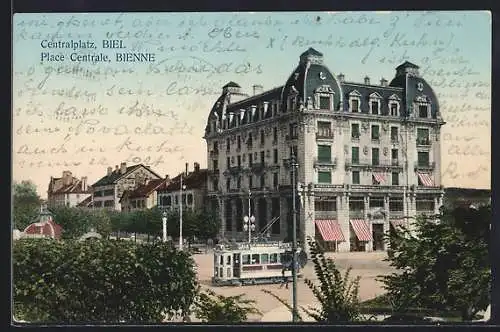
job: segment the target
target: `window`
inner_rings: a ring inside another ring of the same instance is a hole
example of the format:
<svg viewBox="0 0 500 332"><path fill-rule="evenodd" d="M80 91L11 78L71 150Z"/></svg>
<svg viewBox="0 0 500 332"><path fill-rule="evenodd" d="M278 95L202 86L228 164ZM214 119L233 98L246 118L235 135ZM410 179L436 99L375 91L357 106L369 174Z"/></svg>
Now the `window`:
<svg viewBox="0 0 500 332"><path fill-rule="evenodd" d="M329 171L319 171L318 174L318 183L326 183L330 184L331 182L331 172Z"/></svg>
<svg viewBox="0 0 500 332"><path fill-rule="evenodd" d="M230 151L230 147L231 143L230 145L230 140L231 139L227 138L226 143L226 150L229 151Z"/></svg>
<svg viewBox="0 0 500 332"><path fill-rule="evenodd" d="M191 193L187 195L187 204L190 205L193 203L193 196Z"/></svg>
<svg viewBox="0 0 500 332"><path fill-rule="evenodd" d="M254 154L250 153L248 155L248 165L251 166L253 162L253 155Z"/></svg>
<svg viewBox="0 0 500 332"><path fill-rule="evenodd" d="M391 142L395 143L398 142L398 127L391 127L390 133L391 137Z"/></svg>
<svg viewBox="0 0 500 332"><path fill-rule="evenodd" d="M331 162L331 146L329 145L318 145L318 161L321 162Z"/></svg>
<svg viewBox="0 0 500 332"><path fill-rule="evenodd" d="M379 165L379 148L372 148L372 165L376 166Z"/></svg>
<svg viewBox="0 0 500 332"><path fill-rule="evenodd" d="M263 165L265 162L265 151L261 151L260 154L260 163Z"/></svg>
<svg viewBox="0 0 500 332"><path fill-rule="evenodd" d="M270 254L269 261L269 263L278 263L278 254L274 253L272 254Z"/></svg>
<svg viewBox="0 0 500 332"><path fill-rule="evenodd" d="M260 188L264 188L265 186L265 175L261 175L260 178Z"/></svg>
<svg viewBox="0 0 500 332"><path fill-rule="evenodd" d="M360 184L360 172L358 171L353 171L352 174L352 184Z"/></svg>
<svg viewBox="0 0 500 332"><path fill-rule="evenodd" d="M238 177L237 180L237 189L241 189L241 177Z"/></svg>
<svg viewBox="0 0 500 332"><path fill-rule="evenodd" d="M253 188L253 175L249 175L248 178L249 184L249 188Z"/></svg>
<svg viewBox="0 0 500 332"><path fill-rule="evenodd" d="M214 141L213 144L213 148L214 152L216 152L217 154L218 150L218 141Z"/></svg>
<svg viewBox="0 0 500 332"><path fill-rule="evenodd" d="M297 146L291 146L290 149L290 157L293 156L297 157Z"/></svg>
<svg viewBox="0 0 500 332"><path fill-rule="evenodd" d="M260 254L252 254L252 256L251 263L254 264L260 264Z"/></svg>
<svg viewBox="0 0 500 332"><path fill-rule="evenodd" d="M321 137L332 137L331 124L330 122L319 121L318 124L318 131L317 135Z"/></svg>
<svg viewBox="0 0 500 332"><path fill-rule="evenodd" d="M213 160L213 170L218 170L218 160Z"/></svg>
<svg viewBox="0 0 500 332"><path fill-rule="evenodd" d="M238 135L237 138L237 149L240 150L241 148L241 136Z"/></svg>
<svg viewBox="0 0 500 332"><path fill-rule="evenodd" d="M351 111L354 112L359 112L359 100L357 99L351 99Z"/></svg>
<svg viewBox="0 0 500 332"><path fill-rule="evenodd" d="M418 109L419 113L419 117L422 118L428 118L428 105L424 104L419 104Z"/></svg>
<svg viewBox="0 0 500 332"><path fill-rule="evenodd" d="M390 106L390 115L393 116L398 116L398 104L394 102L391 102L389 108Z"/></svg>
<svg viewBox="0 0 500 332"><path fill-rule="evenodd" d="M379 126L377 125L372 125L371 128L371 139L374 140L379 140L380 138Z"/></svg>
<svg viewBox="0 0 500 332"><path fill-rule="evenodd" d="M246 264L246 265L250 264L250 255L248 254L243 254L242 257L242 264Z"/></svg>
<svg viewBox="0 0 500 332"><path fill-rule="evenodd" d="M359 164L359 147L352 147L351 160L353 165L354 164Z"/></svg>
<svg viewBox="0 0 500 332"><path fill-rule="evenodd" d="M273 141L276 142L278 141L278 129L279 128L275 127L273 129Z"/></svg>
<svg viewBox="0 0 500 332"><path fill-rule="evenodd" d="M261 254L261 258L260 260L261 264L268 264L269 262L269 254Z"/></svg>
<svg viewBox="0 0 500 332"><path fill-rule="evenodd" d="M253 140L252 133L248 133L248 137L247 144L248 148L252 148L253 144Z"/></svg>
<svg viewBox="0 0 500 332"><path fill-rule="evenodd" d="M355 139L359 139L360 135L360 129L359 124L357 124L353 123L352 125L351 123L351 137Z"/></svg>
<svg viewBox="0 0 500 332"><path fill-rule="evenodd" d="M230 166L230 157L227 157L226 160L226 164L228 169Z"/></svg>
<svg viewBox="0 0 500 332"><path fill-rule="evenodd" d="M419 151L418 154L418 166L421 167L428 167L429 165L429 152L425 152Z"/></svg>
<svg viewBox="0 0 500 332"><path fill-rule="evenodd" d="M231 187L231 180L229 177L226 181L226 187L227 191L230 191Z"/></svg>
<svg viewBox="0 0 500 332"><path fill-rule="evenodd" d="M237 166L240 167L241 167L241 157L239 154L237 157Z"/></svg>
<svg viewBox="0 0 500 332"><path fill-rule="evenodd" d="M392 185L399 185L399 173L397 172L393 172L392 175Z"/></svg>
<svg viewBox="0 0 500 332"><path fill-rule="evenodd" d="M374 100L370 102L371 112L374 115L378 115L379 113L379 101L375 100Z"/></svg>
<svg viewBox="0 0 500 332"><path fill-rule="evenodd" d="M326 212L337 211L337 207L336 200L322 200L318 201L315 201L315 210L318 211Z"/></svg>
<svg viewBox="0 0 500 332"><path fill-rule="evenodd" d="M391 152L391 165L396 166L400 165L399 164L398 157L398 149L392 149Z"/></svg>
<svg viewBox="0 0 500 332"><path fill-rule="evenodd" d="M328 96L320 96L319 99L319 103L320 109L328 110L332 109L330 107L330 97Z"/></svg>
<svg viewBox="0 0 500 332"><path fill-rule="evenodd" d="M273 160L274 164L277 164L278 162L278 149L274 149L273 152Z"/></svg>
<svg viewBox="0 0 500 332"><path fill-rule="evenodd" d="M273 187L276 188L278 187L279 182L279 178L278 173L273 173Z"/></svg>
<svg viewBox="0 0 500 332"><path fill-rule="evenodd" d="M294 139L298 137L298 127L297 123L290 123L289 126L289 133L290 139Z"/></svg>
<svg viewBox="0 0 500 332"><path fill-rule="evenodd" d="M429 145L430 141L429 140L429 129L425 128L417 128L417 144L420 145Z"/></svg>
<svg viewBox="0 0 500 332"><path fill-rule="evenodd" d="M261 130L260 133L260 141L261 145L264 145L265 143L265 134L263 130Z"/></svg>
<svg viewBox="0 0 500 332"><path fill-rule="evenodd" d="M175 205L178 205L179 203L179 198L176 194L174 197L175 197Z"/></svg>
<svg viewBox="0 0 500 332"><path fill-rule="evenodd" d="M167 206L173 205L172 204L172 200L170 196L166 196L165 198L164 196L164 205Z"/></svg>

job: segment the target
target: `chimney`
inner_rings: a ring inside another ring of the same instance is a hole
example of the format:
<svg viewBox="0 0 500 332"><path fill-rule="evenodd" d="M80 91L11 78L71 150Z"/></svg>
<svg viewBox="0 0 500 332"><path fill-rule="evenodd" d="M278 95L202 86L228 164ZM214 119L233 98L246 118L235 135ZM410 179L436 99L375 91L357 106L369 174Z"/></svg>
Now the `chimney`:
<svg viewBox="0 0 500 332"><path fill-rule="evenodd" d="M110 176L112 173L112 167L108 167L107 170L107 176Z"/></svg>
<svg viewBox="0 0 500 332"><path fill-rule="evenodd" d="M115 170L118 174L119 171L119 169L118 165L115 165Z"/></svg>
<svg viewBox="0 0 500 332"><path fill-rule="evenodd" d="M194 165L194 170L195 172L199 172L200 168L200 166L198 162L195 162Z"/></svg>
<svg viewBox="0 0 500 332"><path fill-rule="evenodd" d="M86 192L88 188L87 187L87 177L85 176L81 178L81 188L83 192Z"/></svg>
<svg viewBox="0 0 500 332"><path fill-rule="evenodd" d="M185 175L188 175L188 163L185 163Z"/></svg>
<svg viewBox="0 0 500 332"><path fill-rule="evenodd" d="M65 186L70 185L72 182L72 173L69 171L63 171L63 179L62 179L64 187Z"/></svg>
<svg viewBox="0 0 500 332"><path fill-rule="evenodd" d="M386 87L388 86L388 82L385 78L381 78L380 83L381 86Z"/></svg>
<svg viewBox="0 0 500 332"><path fill-rule="evenodd" d="M121 174L125 174L127 169L126 162L122 162L120 165L120 172Z"/></svg>
<svg viewBox="0 0 500 332"><path fill-rule="evenodd" d="M255 84L257 85L253 85L253 95L257 95L262 93L263 91L263 86L261 85Z"/></svg>
<svg viewBox="0 0 500 332"><path fill-rule="evenodd" d="M365 86L366 85L370 85L370 78L367 76L365 76L364 81Z"/></svg>
<svg viewBox="0 0 500 332"><path fill-rule="evenodd" d="M344 82L345 80L345 75L341 73L337 76L337 77L340 82Z"/></svg>

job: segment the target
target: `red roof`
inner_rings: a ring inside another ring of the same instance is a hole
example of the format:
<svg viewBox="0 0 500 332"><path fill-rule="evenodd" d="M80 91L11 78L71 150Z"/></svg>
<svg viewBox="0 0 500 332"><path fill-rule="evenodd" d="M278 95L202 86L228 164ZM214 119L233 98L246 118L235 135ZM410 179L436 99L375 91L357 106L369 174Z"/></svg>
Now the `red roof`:
<svg viewBox="0 0 500 332"><path fill-rule="evenodd" d="M39 222L33 223L27 226L24 231L25 234L34 235L40 235L57 239L61 239L62 227L57 224L51 218L47 221L43 222Z"/></svg>
<svg viewBox="0 0 500 332"><path fill-rule="evenodd" d="M201 170L191 172L186 176L184 172L173 178L164 190L168 192L180 190L180 179L182 174L183 185L190 189L200 189L206 186L208 171L207 169L199 169Z"/></svg>
<svg viewBox="0 0 500 332"><path fill-rule="evenodd" d="M146 197L155 190L164 184L167 180L165 179L151 179L147 184L143 185L141 185L134 190L129 194L129 198L139 198Z"/></svg>

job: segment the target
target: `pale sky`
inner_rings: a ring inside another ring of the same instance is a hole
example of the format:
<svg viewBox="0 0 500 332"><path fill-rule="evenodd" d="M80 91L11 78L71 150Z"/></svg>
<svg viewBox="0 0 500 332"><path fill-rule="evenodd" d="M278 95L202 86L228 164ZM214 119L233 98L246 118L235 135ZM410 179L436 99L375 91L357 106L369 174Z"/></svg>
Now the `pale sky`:
<svg viewBox="0 0 500 332"><path fill-rule="evenodd" d="M407 60L420 66L420 73L436 91L446 125L441 129L443 186L490 188L491 46L491 14L483 11L461 11L457 12L376 12L192 13L15 14L14 18L13 81L13 180L32 180L44 198L50 176L60 177L64 170L71 170L76 177L88 176L90 185L106 174L107 166L142 163L150 165L156 173L173 175L184 169L184 164L198 162L206 168L206 144L202 137L210 109L227 82L236 81L247 93L252 94L252 85L260 84L269 89L284 84L298 62L299 55L311 46L324 54L324 62L333 74L343 73L348 81L362 82L366 74L376 83L383 77L390 81L395 73L395 67ZM109 56L110 62L90 63L70 60L72 49L43 48L48 42L71 41L93 42L96 48L76 50L79 55L102 54ZM115 53L135 51L154 53L155 63L116 62ZM123 40L124 50L103 49L102 41L108 39ZM64 61L46 61L60 59L60 54L65 56Z"/></svg>

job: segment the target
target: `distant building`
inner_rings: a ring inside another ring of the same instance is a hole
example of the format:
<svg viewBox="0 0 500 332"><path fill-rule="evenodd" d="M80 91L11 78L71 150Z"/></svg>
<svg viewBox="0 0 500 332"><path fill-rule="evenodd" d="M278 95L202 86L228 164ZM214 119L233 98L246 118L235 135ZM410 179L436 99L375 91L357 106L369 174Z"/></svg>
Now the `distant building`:
<svg viewBox="0 0 500 332"><path fill-rule="evenodd" d="M170 180L168 176L163 179L154 179L150 180L145 184L139 186L133 190L125 190L122 195L120 199L120 203L123 211L131 211L145 209L149 209L157 205L158 200L157 195L158 191L165 189Z"/></svg>
<svg viewBox="0 0 500 332"><path fill-rule="evenodd" d="M195 211L199 211L207 208L206 204L207 176L207 169L200 169L199 163L194 163L194 170L190 172L188 170L188 165L186 162L186 170L172 179L164 189L158 190L158 206L162 209L169 210L174 209L178 209L180 205L181 183L181 176L182 178L182 185L186 187L182 191L182 199L183 209L189 209Z"/></svg>
<svg viewBox="0 0 500 332"><path fill-rule="evenodd" d="M113 209L119 211L121 210L120 198L125 190L133 190L153 179L162 179L159 175L150 169L150 167L142 164L127 166L125 162L121 162L120 168L117 164L114 171L110 166L107 170L107 174L92 185L92 200L91 204L93 208L102 208Z"/></svg>
<svg viewBox="0 0 500 332"><path fill-rule="evenodd" d="M443 200L444 206L451 208L459 206L476 206L491 204L491 190L482 189L462 188L449 187L444 189L445 193Z"/></svg>
<svg viewBox="0 0 500 332"><path fill-rule="evenodd" d="M56 207L61 206L74 207L76 206L87 198L91 196L91 190L87 182L87 177L83 177L80 179L74 177L70 171L63 171L61 178L57 178L51 177L50 180L47 192L47 205L50 207Z"/></svg>
<svg viewBox="0 0 500 332"><path fill-rule="evenodd" d="M40 214L37 221L27 226L19 237L26 238L47 238L60 239L62 232L62 227L54 222L51 213L47 211L45 206L42 206Z"/></svg>

